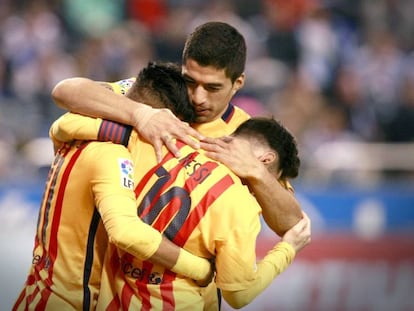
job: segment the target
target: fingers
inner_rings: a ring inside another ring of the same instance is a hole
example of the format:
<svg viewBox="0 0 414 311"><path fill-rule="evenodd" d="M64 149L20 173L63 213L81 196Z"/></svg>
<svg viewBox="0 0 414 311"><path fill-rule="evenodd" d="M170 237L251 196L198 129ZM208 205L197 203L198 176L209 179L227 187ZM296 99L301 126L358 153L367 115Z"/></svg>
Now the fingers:
<svg viewBox="0 0 414 311"><path fill-rule="evenodd" d="M154 139L152 143L156 155L157 163L160 163L162 161L163 155L162 150L162 146L163 144L161 140L155 139Z"/></svg>
<svg viewBox="0 0 414 311"><path fill-rule="evenodd" d="M167 147L170 152L174 154L175 157L180 157L181 154L180 153L178 148L177 148L175 139L171 136L167 134L162 137L162 141L163 141L165 146Z"/></svg>
<svg viewBox="0 0 414 311"><path fill-rule="evenodd" d="M232 141L232 137L213 138L209 138L207 137L200 141L200 147L205 150L207 151L219 153L219 152L223 152L223 150L229 148L228 144Z"/></svg>
<svg viewBox="0 0 414 311"><path fill-rule="evenodd" d="M149 121L145 122L144 126L136 127L141 136L148 142L154 146L155 151L158 162L162 161L162 149L163 145L176 157L180 157L180 152L176 145L176 140L179 140L195 149L199 149L200 147L199 140L204 139L203 135L194 129L187 123L181 121L168 109L151 109L148 117Z"/></svg>

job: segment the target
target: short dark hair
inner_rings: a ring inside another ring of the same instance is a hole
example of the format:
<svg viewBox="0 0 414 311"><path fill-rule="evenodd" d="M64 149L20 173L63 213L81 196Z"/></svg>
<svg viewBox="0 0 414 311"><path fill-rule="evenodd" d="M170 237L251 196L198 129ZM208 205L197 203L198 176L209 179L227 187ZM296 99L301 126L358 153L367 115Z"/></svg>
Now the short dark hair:
<svg viewBox="0 0 414 311"><path fill-rule="evenodd" d="M295 137L280 123L282 122L276 120L272 117L252 117L240 125L233 134L234 135L253 137L257 139L262 140L268 144L270 148L277 152L279 156L279 169L282 170L281 178L284 179L297 177L299 173L300 161L298 153L297 143Z"/></svg>
<svg viewBox="0 0 414 311"><path fill-rule="evenodd" d="M208 22L197 27L188 37L185 43L182 56L182 63L185 64L188 59L192 59L202 66L212 66L218 69L224 69L227 77L233 82L244 72L246 60L246 45L244 37L232 26L223 22Z"/></svg>
<svg viewBox="0 0 414 311"><path fill-rule="evenodd" d="M147 66L141 70L137 76L136 80L127 94L128 97L134 100L143 102L155 108L169 108L177 117L186 122L194 122L196 115L189 99L187 85L181 73L181 69L179 65L175 63L159 61L157 62L149 62Z"/></svg>

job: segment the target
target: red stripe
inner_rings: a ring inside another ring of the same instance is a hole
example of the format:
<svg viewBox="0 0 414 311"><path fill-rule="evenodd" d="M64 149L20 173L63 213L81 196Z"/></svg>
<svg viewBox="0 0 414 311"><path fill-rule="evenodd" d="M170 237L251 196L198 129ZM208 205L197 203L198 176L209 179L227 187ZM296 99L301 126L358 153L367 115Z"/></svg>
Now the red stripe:
<svg viewBox="0 0 414 311"><path fill-rule="evenodd" d="M111 122L107 122L107 126L105 128L105 136L107 139L108 137L110 141L112 137L111 138L112 129L114 125L115 124Z"/></svg>
<svg viewBox="0 0 414 311"><path fill-rule="evenodd" d="M12 309L12 311L16 311L22 302L25 296L26 292L26 288L24 288L21 292ZM26 307L27 309L27 304Z"/></svg>
<svg viewBox="0 0 414 311"><path fill-rule="evenodd" d="M176 274L170 271L166 271L164 274L163 278L163 282L160 286L160 288L163 304L163 310L166 311L175 310L175 299L173 293L173 283L171 283L175 280Z"/></svg>
<svg viewBox="0 0 414 311"><path fill-rule="evenodd" d="M175 167L168 171L169 176L170 176L168 181L160 188L158 193L152 199L152 203L151 201L149 205L144 207L139 216L143 218L149 213L164 191L170 187L176 180L177 176L183 167L194 158L196 157L198 153L197 152L193 152L188 156L186 160L180 161L178 163ZM169 210L164 208L162 215L165 220L166 216L163 215ZM165 229L161 227L158 230L162 232ZM170 207L173 202L170 202L169 205ZM171 220L171 217L166 220ZM171 213L168 214L171 215Z"/></svg>
<svg viewBox="0 0 414 311"><path fill-rule="evenodd" d="M34 299L40 291L41 290L37 287L36 287L31 294L27 296L26 300L26 304L25 308L26 310L29 306L34 300Z"/></svg>
<svg viewBox="0 0 414 311"><path fill-rule="evenodd" d="M165 271L163 278L163 282L160 287L163 304L163 310L167 311L175 309L175 299L173 293L173 281L175 280L176 274L170 271ZM212 202L208 202L205 197L201 200L208 206L203 206L203 202L196 206L187 219L184 225L177 234L177 236L182 235L182 230L184 229L186 233L186 241L195 227L204 215ZM192 177L186 180L184 187L190 194L199 184L203 182L206 176L210 175L213 170L219 165L215 162L206 162L196 170ZM217 197L229 186L225 187L225 185L220 181L208 191L211 192ZM177 211L171 207L171 210L165 209L169 212L163 212L158 219L171 219L171 213ZM197 213L198 217L198 221L193 220L191 215L194 215L194 211L199 209L202 207L204 208L203 214ZM222 185L223 187L222 192L218 193ZM192 226L187 226L188 223L193 223ZM198 154L194 153L193 159ZM230 186L234 181L230 179L231 183ZM184 242L179 246L184 246ZM173 200L170 204L174 204ZM177 204L178 208L181 204Z"/></svg>
<svg viewBox="0 0 414 311"><path fill-rule="evenodd" d="M193 177L186 180L184 187L190 194L194 190L196 186L200 184L204 181L205 177L209 176L213 170L217 167L218 167L218 163L209 161L205 163L197 169L193 175Z"/></svg>
<svg viewBox="0 0 414 311"><path fill-rule="evenodd" d="M153 175L156 170L163 165L168 161L174 157L174 155L170 152L168 152L160 163L152 168L151 170L147 172L136 187L135 190L136 198L141 193L144 187L148 182L149 180ZM185 145L182 141L177 141L176 145L179 150Z"/></svg>
<svg viewBox="0 0 414 311"><path fill-rule="evenodd" d="M112 300L108 305L105 310L108 311L118 311L120 308L120 303L119 298L116 294L115 296Z"/></svg>
<svg viewBox="0 0 414 311"><path fill-rule="evenodd" d="M108 125L108 121L107 123L104 119L101 124L101 127L98 132L98 140L102 141L106 136L107 129Z"/></svg>
<svg viewBox="0 0 414 311"><path fill-rule="evenodd" d="M58 245L57 236L62 209L62 205L67 183L72 169L81 153L88 143L83 143L85 144L80 145L70 160L63 174L60 185L56 201L54 214L53 217L50 236L50 243L49 250L50 266L48 272L48 279L46 280L46 284L53 284L52 280L53 270L53 265L55 261L57 254Z"/></svg>
<svg viewBox="0 0 414 311"><path fill-rule="evenodd" d="M178 211L181 205L180 202L180 198L173 198L158 216L157 220L151 225L156 229L161 232L163 232L170 222L173 217ZM190 194L194 190L196 186L200 184L204 179L200 177L202 172L207 172L203 176L208 176L219 165L215 162L206 162L195 171L190 178L187 179L183 187ZM171 178L170 183L165 185L166 187L160 189L160 194L154 198L154 202L156 202L165 188L166 188L175 181L178 174L182 167L186 165L183 160L181 165L176 167L171 171L173 178ZM185 162L187 163L191 161L199 154L195 151ZM149 213L147 210L145 214ZM152 208L148 208L149 211ZM145 215L141 215L142 218Z"/></svg>
<svg viewBox="0 0 414 311"><path fill-rule="evenodd" d="M138 291L139 296L142 298L142 306L141 311L144 311L151 310L150 293L148 289L148 284L145 282L143 282L138 281L135 283ZM143 272L143 280L147 280L153 266L153 264L147 261L144 261L142 266Z"/></svg>
<svg viewBox="0 0 414 311"><path fill-rule="evenodd" d="M51 290L50 290L47 288L45 288L41 293L41 299L37 305L36 306L35 311L44 311L46 308L46 304L51 294Z"/></svg>
<svg viewBox="0 0 414 311"><path fill-rule="evenodd" d="M107 273L111 273L111 276L115 276L117 272L118 268L119 270L120 263L116 250L114 250L109 260L110 271Z"/></svg>
<svg viewBox="0 0 414 311"><path fill-rule="evenodd" d="M161 232L163 232L178 211L180 207L180 199L176 197L174 197L162 211L157 219L151 226Z"/></svg>
<svg viewBox="0 0 414 311"><path fill-rule="evenodd" d="M121 141L122 134L125 127L115 123L114 125L113 134L113 142L120 143Z"/></svg>
<svg viewBox="0 0 414 311"><path fill-rule="evenodd" d="M139 195L142 191L144 187L148 182L151 177L152 177L156 170L164 164L174 156L170 153L168 153L165 157L159 164L155 166L149 171L145 175L140 181L136 187L135 190L136 197L140 196Z"/></svg>
<svg viewBox="0 0 414 311"><path fill-rule="evenodd" d="M105 120L102 120L100 127L98 131L98 141L102 141L102 139L104 132L104 128L106 127Z"/></svg>
<svg viewBox="0 0 414 311"><path fill-rule="evenodd" d="M44 195L42 201L42 206L44 210L43 221L38 223L39 228L36 229L38 233L36 236L34 249L36 249L39 244L39 235L41 240L43 237L43 232L45 231L48 224L46 220L49 213L47 210L50 206L51 203L49 201L52 196L52 192L54 191L57 179L56 175L61 171L57 169L60 167L60 163L64 160L64 156L58 153L55 158L53 165L53 173L50 173L47 190ZM42 259L39 264L37 272L42 269L43 269L46 262L45 257L46 252L45 245L45 241L42 241L43 245L42 250ZM66 148L62 148L62 152L66 155L69 149L65 147Z"/></svg>
<svg viewBox="0 0 414 311"><path fill-rule="evenodd" d="M114 280L117 273L121 266L116 250L113 249L113 251L110 257L109 262L109 271L106 272L110 275L107 277L111 280ZM120 309L120 302L119 298L117 294L115 294L112 300L107 306L105 310L108 311L116 311Z"/></svg>
<svg viewBox="0 0 414 311"><path fill-rule="evenodd" d="M205 195L199 203L191 212L182 228L179 231L176 236L173 240L174 243L182 247L185 243L191 234L194 229L198 224L210 206L222 193L234 183L233 179L228 175L227 175L214 185L214 186L210 188L209 192Z"/></svg>
<svg viewBox="0 0 414 311"><path fill-rule="evenodd" d="M129 310L129 307L131 299L134 294L132 289L129 287L127 283L125 283L123 287L121 295L122 305L122 310L126 310L125 311Z"/></svg>

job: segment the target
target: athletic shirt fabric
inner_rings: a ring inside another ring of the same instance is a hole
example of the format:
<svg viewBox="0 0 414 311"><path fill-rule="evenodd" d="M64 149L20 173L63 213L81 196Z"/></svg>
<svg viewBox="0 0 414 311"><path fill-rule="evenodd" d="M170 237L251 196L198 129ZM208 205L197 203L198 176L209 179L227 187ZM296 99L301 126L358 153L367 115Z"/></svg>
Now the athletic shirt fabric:
<svg viewBox="0 0 414 311"><path fill-rule="evenodd" d="M162 232L173 242L196 255L215 260L217 274L216 281L217 286L226 290L236 290L246 289L255 276L256 262L255 250L256 246L256 239L261 227L260 218L261 208L248 190L230 170L187 146L177 143L181 151L182 157L178 159L168 153L161 163L157 164L152 146L139 140L134 131L128 148L136 162L134 180L140 180L135 189L139 204L138 213L142 220ZM136 258L110 245L105 260L98 306L97 310L204 310L204 302L201 295L202 289L191 280L178 276L162 267Z"/></svg>
<svg viewBox="0 0 414 311"><path fill-rule="evenodd" d="M106 196L122 196L130 199L129 209L135 213L136 206L131 175L132 166L131 155L124 146L107 143L92 142L70 147L67 143L57 154L51 167L40 207L34 245L32 263L26 283L12 310L94 310L98 295L104 256L108 243L107 235L99 214L106 211L96 208Z"/></svg>

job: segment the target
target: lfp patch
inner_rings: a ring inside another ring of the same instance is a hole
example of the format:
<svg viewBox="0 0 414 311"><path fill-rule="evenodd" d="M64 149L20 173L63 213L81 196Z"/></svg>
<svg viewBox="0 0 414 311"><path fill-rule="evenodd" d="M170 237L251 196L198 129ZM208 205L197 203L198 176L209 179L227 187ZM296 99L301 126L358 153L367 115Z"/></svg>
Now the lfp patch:
<svg viewBox="0 0 414 311"><path fill-rule="evenodd" d="M133 168L133 162L128 159L119 158L118 161L120 167L121 185L121 186L129 189L134 190L134 184L133 177L134 173Z"/></svg>

